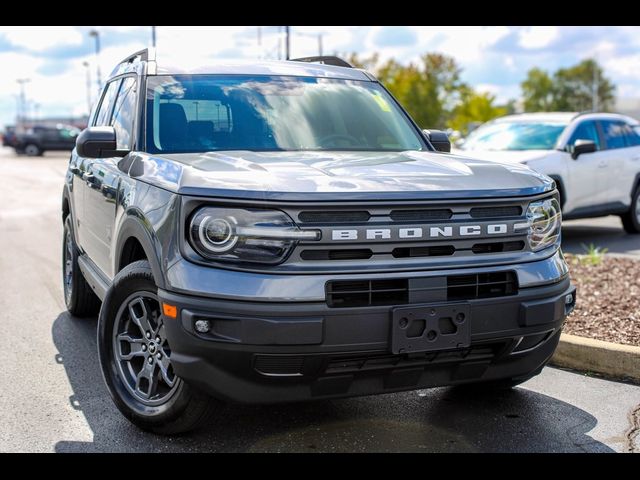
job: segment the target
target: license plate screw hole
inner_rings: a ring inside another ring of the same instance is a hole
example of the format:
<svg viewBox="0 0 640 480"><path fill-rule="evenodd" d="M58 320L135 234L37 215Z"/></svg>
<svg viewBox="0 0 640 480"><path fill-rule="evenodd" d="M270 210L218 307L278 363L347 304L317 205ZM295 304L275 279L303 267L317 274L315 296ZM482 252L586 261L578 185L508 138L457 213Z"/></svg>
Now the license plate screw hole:
<svg viewBox="0 0 640 480"><path fill-rule="evenodd" d="M427 332L427 339L431 341L435 340L436 336L437 338L437 333L433 330L429 330L431 331Z"/></svg>

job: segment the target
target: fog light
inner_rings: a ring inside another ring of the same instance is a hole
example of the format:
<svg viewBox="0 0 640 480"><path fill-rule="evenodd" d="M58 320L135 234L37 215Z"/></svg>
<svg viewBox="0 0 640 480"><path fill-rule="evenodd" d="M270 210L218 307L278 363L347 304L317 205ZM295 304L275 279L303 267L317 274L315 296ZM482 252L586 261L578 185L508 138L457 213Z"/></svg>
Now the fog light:
<svg viewBox="0 0 640 480"><path fill-rule="evenodd" d="M195 323L195 330L201 333L206 333L210 331L211 326L209 321L207 320L197 320Z"/></svg>
<svg viewBox="0 0 640 480"><path fill-rule="evenodd" d="M568 305L572 304L573 302L573 295L571 294L567 294L565 297L565 304Z"/></svg>

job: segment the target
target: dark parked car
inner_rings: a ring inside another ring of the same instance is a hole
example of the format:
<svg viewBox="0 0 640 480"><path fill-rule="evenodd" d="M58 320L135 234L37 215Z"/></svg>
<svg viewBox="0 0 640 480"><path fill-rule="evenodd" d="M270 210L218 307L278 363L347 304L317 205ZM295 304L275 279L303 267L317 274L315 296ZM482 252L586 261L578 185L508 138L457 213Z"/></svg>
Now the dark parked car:
<svg viewBox="0 0 640 480"><path fill-rule="evenodd" d="M31 128L25 133L17 135L15 142L13 146L17 153L32 156L37 156L41 155L46 151L70 151L74 148L76 139L80 131L76 127L64 125L49 126L43 125L38 125Z"/></svg>
<svg viewBox="0 0 640 480"><path fill-rule="evenodd" d="M422 131L375 77L333 57L281 62L229 63L192 70L159 64L144 51L125 59L110 75L87 128L79 136L69 164L62 197L64 294L67 308L73 315L88 316L99 310L97 353L109 392L123 415L141 428L162 433L182 432L200 424L220 405L209 398L246 403L273 403L384 393L446 385L473 385L481 389L510 388L538 374L553 355L567 314L572 311L576 297L560 247L561 212L554 181L525 167L451 156L448 138L440 131Z"/></svg>

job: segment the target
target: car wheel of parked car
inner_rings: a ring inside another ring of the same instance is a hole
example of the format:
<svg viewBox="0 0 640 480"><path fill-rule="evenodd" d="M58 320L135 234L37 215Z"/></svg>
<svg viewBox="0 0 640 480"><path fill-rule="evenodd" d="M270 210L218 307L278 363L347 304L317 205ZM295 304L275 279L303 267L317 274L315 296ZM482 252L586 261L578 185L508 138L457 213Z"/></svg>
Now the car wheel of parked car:
<svg viewBox="0 0 640 480"><path fill-rule="evenodd" d="M63 273L63 288L66 307L71 314L75 316L82 317L91 316L97 314L100 306L100 301L91 288L85 279L78 265L78 249L74 240L72 219L71 215L67 215L64 224L63 242L62 249Z"/></svg>
<svg viewBox="0 0 640 480"><path fill-rule="evenodd" d="M621 215L623 225L626 232L632 234L636 234L640 233L640 186L637 187L632 199L631 207L628 212Z"/></svg>
<svg viewBox="0 0 640 480"><path fill-rule="evenodd" d="M189 386L173 372L171 361L171 349L166 338L156 286L149 263L145 261L137 261L127 266L116 275L103 303L98 322L98 347L101 366L107 386L119 410L133 423L142 429L164 434L182 433L204 424L214 411L215 403L211 398Z"/></svg>
<svg viewBox="0 0 640 480"><path fill-rule="evenodd" d="M24 152L25 152L27 156L39 156L43 154L43 152L39 146L35 144L27 144L24 148Z"/></svg>

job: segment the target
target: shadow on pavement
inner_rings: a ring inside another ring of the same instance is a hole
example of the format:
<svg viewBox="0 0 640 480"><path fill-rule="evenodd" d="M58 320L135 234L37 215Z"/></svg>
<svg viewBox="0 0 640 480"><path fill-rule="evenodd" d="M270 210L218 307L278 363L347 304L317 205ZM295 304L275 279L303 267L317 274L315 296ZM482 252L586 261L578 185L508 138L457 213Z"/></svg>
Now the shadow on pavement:
<svg viewBox="0 0 640 480"><path fill-rule="evenodd" d="M54 448L58 452L82 451L86 452L211 451L338 451L441 452L464 451L497 452L521 451L612 452L609 447L592 439L588 434L597 424L596 419L587 412L554 398L521 388L497 394L471 395L444 388L360 398L265 407L223 406L216 421L200 431L185 436L163 437L141 432L122 417L113 404L104 385L96 353L96 319L77 319L65 312L58 316L52 327L53 340L59 352L55 359L64 366L74 393L69 401L73 408L82 411L94 436L93 442L59 441Z"/></svg>

